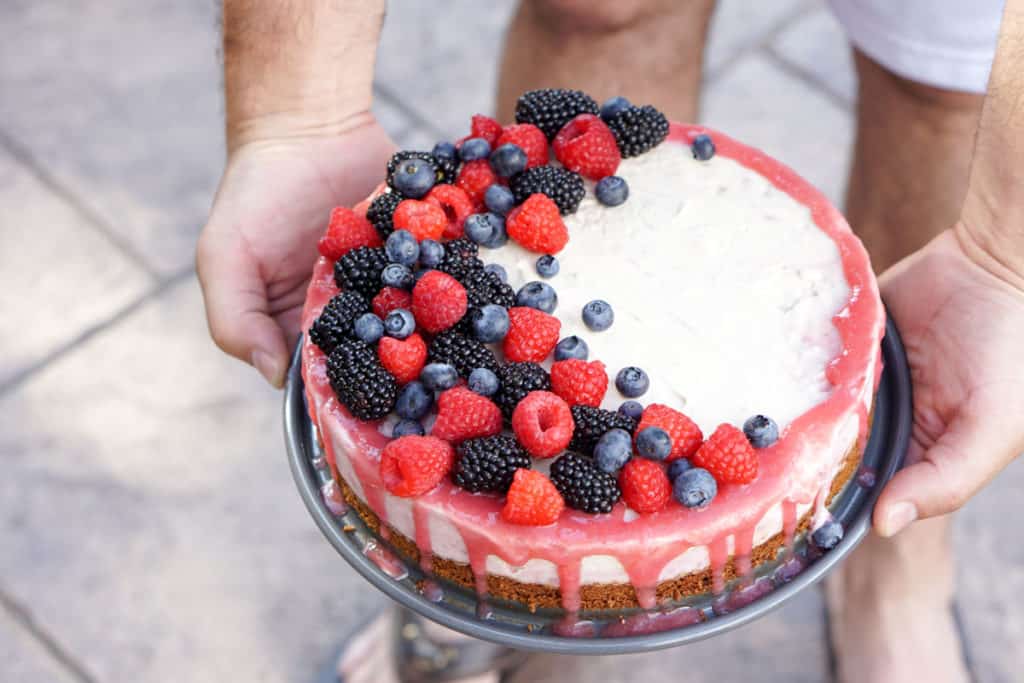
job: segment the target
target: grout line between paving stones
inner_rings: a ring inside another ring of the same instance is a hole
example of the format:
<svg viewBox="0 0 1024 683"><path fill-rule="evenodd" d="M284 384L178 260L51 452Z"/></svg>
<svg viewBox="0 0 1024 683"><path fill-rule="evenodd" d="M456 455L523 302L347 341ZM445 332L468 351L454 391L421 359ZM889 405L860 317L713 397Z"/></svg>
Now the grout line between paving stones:
<svg viewBox="0 0 1024 683"><path fill-rule="evenodd" d="M87 327L36 361L19 370L12 376L0 384L0 398L11 393L51 363L58 360L83 343L122 321L150 301L194 274L194 269L189 266L158 282L142 294L106 318Z"/></svg>
<svg viewBox="0 0 1024 683"><path fill-rule="evenodd" d="M833 90L823 83L812 73L788 59L769 44L760 49L760 54L765 57L775 66L789 75L803 82L824 96L846 112L853 113L854 103Z"/></svg>
<svg viewBox="0 0 1024 683"><path fill-rule="evenodd" d="M0 128L0 147L4 148L13 158L51 192L58 197L84 218L86 223L108 240L110 244L148 275L151 280L159 281L161 276L133 246L119 236L108 223L82 201L77 194L58 180L32 155L30 151L5 131Z"/></svg>
<svg viewBox="0 0 1024 683"><path fill-rule="evenodd" d="M33 619L29 611L4 591L0 588L0 608L7 612L16 623L21 627L70 675L80 683L98 683L98 679L88 672L83 665L69 652L48 632Z"/></svg>

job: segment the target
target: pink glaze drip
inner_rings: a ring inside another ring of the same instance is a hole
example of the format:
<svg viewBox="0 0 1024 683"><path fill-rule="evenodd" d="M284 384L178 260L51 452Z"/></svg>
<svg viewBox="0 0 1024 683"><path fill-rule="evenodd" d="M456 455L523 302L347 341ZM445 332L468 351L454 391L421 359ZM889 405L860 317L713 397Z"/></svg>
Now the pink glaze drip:
<svg viewBox="0 0 1024 683"><path fill-rule="evenodd" d="M640 613L631 616L619 622L608 625L602 632L603 637L624 637L651 634L684 627L698 623L704 619L704 615L700 610L688 607L682 607L670 610Z"/></svg>
<svg viewBox="0 0 1024 683"><path fill-rule="evenodd" d="M321 490L321 495L328 510L334 515L339 516L343 515L347 512L348 508L341 494L340 488L335 480L331 480L322 485Z"/></svg>
<svg viewBox="0 0 1024 683"><path fill-rule="evenodd" d="M595 623L589 620L580 620L577 614L570 612L552 626L552 632L556 635L563 637L590 638L597 636L597 629Z"/></svg>
<svg viewBox="0 0 1024 683"><path fill-rule="evenodd" d="M424 572L430 573L432 569L432 561L433 557L429 523L429 511L422 505L415 501L413 503L413 517L415 529L415 542L420 551L420 565Z"/></svg>
<svg viewBox="0 0 1024 683"><path fill-rule="evenodd" d="M435 580L427 579L421 583L420 589L423 595L432 602L441 602L444 598L444 593L442 588Z"/></svg>
<svg viewBox="0 0 1024 683"><path fill-rule="evenodd" d="M714 130L672 123L669 140L687 145L699 133L710 133L715 140L718 154L732 159L766 177L774 185L808 207L816 224L837 244L851 294L847 305L832 319L842 343L842 350L824 370L834 389L828 398L793 421L775 444L761 451L759 478L749 485L722 485L713 504L701 512L675 506L654 514L627 520L625 504L618 504L609 515L589 515L567 509L556 524L540 528L509 525L500 518L501 499L491 496L470 494L445 481L415 502L416 540L425 556L430 554L429 533L420 531L431 514L442 515L462 537L480 595L486 595L486 560L491 554L516 567L535 557L555 564L561 583L564 607L579 606L580 565L590 555L613 555L623 565L646 607L653 606L655 589L665 565L691 545L709 548L715 591L723 591L730 536L737 545L737 554L748 558L755 526L774 505L783 504L788 543L795 532L795 505L823 501L833 474L832 465L815 456L831 443L834 428L850 416L856 415L860 445L867 439L868 407L882 370L877 364L870 378L865 371L880 357L879 345L884 325L884 314L866 253L839 213L820 192L779 162ZM326 378L324 354L309 342L302 347L303 371L311 418L321 431L331 466L338 462L337 448L343 452L369 506L385 523L388 519L384 488L378 472L380 451L388 439L378 431L379 424L356 421L335 399ZM321 257L316 264L306 300L302 328L306 330L336 290L331 264ZM354 208L364 214L369 200ZM745 589L748 595L761 584L756 582Z"/></svg>
<svg viewBox="0 0 1024 683"><path fill-rule="evenodd" d="M796 503L788 499L782 501L783 529L783 540L787 553L793 546L798 524Z"/></svg>
<svg viewBox="0 0 1024 683"><path fill-rule="evenodd" d="M734 552L736 573L742 577L747 577L751 572L752 567L751 560L755 527L749 527L741 530L734 536L735 540L735 545Z"/></svg>

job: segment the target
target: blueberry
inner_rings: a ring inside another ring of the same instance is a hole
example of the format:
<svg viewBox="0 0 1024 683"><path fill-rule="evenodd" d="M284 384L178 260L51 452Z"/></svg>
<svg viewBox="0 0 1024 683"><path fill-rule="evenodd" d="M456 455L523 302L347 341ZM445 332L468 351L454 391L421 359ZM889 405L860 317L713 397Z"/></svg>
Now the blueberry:
<svg viewBox="0 0 1024 683"><path fill-rule="evenodd" d="M756 415L744 421L743 430L749 441L754 448L764 448L770 446L778 440L779 432L777 424L770 418L763 415Z"/></svg>
<svg viewBox="0 0 1024 683"><path fill-rule="evenodd" d="M441 141L435 145L431 153L440 159L455 161L457 157L458 151L453 143L446 141Z"/></svg>
<svg viewBox="0 0 1024 683"><path fill-rule="evenodd" d="M706 161L712 158L716 152L714 143L710 136L706 134L702 134L695 137L692 143L691 148L693 156L696 160Z"/></svg>
<svg viewBox="0 0 1024 683"><path fill-rule="evenodd" d="M372 344L377 342L384 335L384 325L382 320L375 314L368 312L357 318L354 324L354 332L356 337L367 344Z"/></svg>
<svg viewBox="0 0 1024 683"><path fill-rule="evenodd" d="M412 381L405 385L399 392L395 410L399 417L410 420L418 420L427 414L433 403L433 395L420 381Z"/></svg>
<svg viewBox="0 0 1024 683"><path fill-rule="evenodd" d="M411 232L404 230L397 230L387 237L385 244L385 250L387 258L390 262L408 266L414 265L419 257L420 247L418 242Z"/></svg>
<svg viewBox="0 0 1024 683"><path fill-rule="evenodd" d="M468 388L475 393L485 396L491 396L497 392L499 387L499 381L497 376L492 370L480 367L473 370L468 377Z"/></svg>
<svg viewBox="0 0 1024 683"><path fill-rule="evenodd" d="M636 447L638 452L641 456L652 460L661 461L668 457L672 446L671 438L665 430L659 427L653 426L645 428L638 433L636 439Z"/></svg>
<svg viewBox="0 0 1024 683"><path fill-rule="evenodd" d="M497 248L504 245L508 239L504 217L492 212L470 215L466 220L464 226L465 233L469 239L478 244L490 248Z"/></svg>
<svg viewBox="0 0 1024 683"><path fill-rule="evenodd" d="M620 393L628 398L636 398L644 394L649 387L650 382L646 372L635 366L630 366L622 369L618 372L615 382L617 388Z"/></svg>
<svg viewBox="0 0 1024 683"><path fill-rule="evenodd" d="M514 207L515 203L514 195L507 187L497 184L491 184L485 192L484 199L486 207L491 211L497 214L504 216Z"/></svg>
<svg viewBox="0 0 1024 683"><path fill-rule="evenodd" d="M670 481L674 482L676 478L685 472L693 468L693 466L687 458L680 458L670 463L667 474Z"/></svg>
<svg viewBox="0 0 1024 683"><path fill-rule="evenodd" d="M421 423L415 420L406 420L404 419L399 421L394 425L392 433L392 438L398 438L402 436L411 435L421 436L426 433Z"/></svg>
<svg viewBox="0 0 1024 683"><path fill-rule="evenodd" d="M381 274L381 281L384 286L394 287L401 289L410 289L414 283L413 273L408 266L396 263L391 263L385 267Z"/></svg>
<svg viewBox="0 0 1024 683"><path fill-rule="evenodd" d="M624 179L618 176L608 176L598 181L595 187L595 195L600 203L607 206L617 206L625 202L629 195L629 189L628 185Z"/></svg>
<svg viewBox="0 0 1024 683"><path fill-rule="evenodd" d="M713 476L707 470L699 468L691 468L681 473L673 482L673 494L677 501L686 507L700 509L708 506L717 494L717 483Z"/></svg>
<svg viewBox="0 0 1024 683"><path fill-rule="evenodd" d="M608 98L601 106L600 111L600 116L603 120L607 121L617 114L631 107L631 103L626 98L619 96Z"/></svg>
<svg viewBox="0 0 1024 683"><path fill-rule="evenodd" d="M395 309L387 315L384 321L385 332L388 336L400 339L404 339L410 336L415 330L415 321L411 312L406 309Z"/></svg>
<svg viewBox="0 0 1024 683"><path fill-rule="evenodd" d="M639 421L643 412L643 406L639 402L632 400L627 400L620 405L618 409L619 413L631 418L634 420Z"/></svg>
<svg viewBox="0 0 1024 683"><path fill-rule="evenodd" d="M428 273L434 269L426 268L422 269L418 270L413 274L413 288L417 282L418 283L420 279Z"/></svg>
<svg viewBox="0 0 1024 683"><path fill-rule="evenodd" d="M843 525L831 517L830 519L812 533L811 539L813 543L818 549L827 551L833 549L842 539L844 535Z"/></svg>
<svg viewBox="0 0 1024 683"><path fill-rule="evenodd" d="M459 377L457 370L451 365L444 363L429 363L423 369L420 374L420 380L427 389L434 390L444 390L454 387L458 381Z"/></svg>
<svg viewBox="0 0 1024 683"><path fill-rule="evenodd" d="M582 318L585 325L590 329L594 331L603 331L608 329L614 321L614 311L608 302L601 300L593 300L586 304L582 310Z"/></svg>
<svg viewBox="0 0 1024 683"><path fill-rule="evenodd" d="M554 359L557 361L573 359L587 360L589 355L589 348L585 341L576 335L572 335L559 341L554 350Z"/></svg>
<svg viewBox="0 0 1024 683"><path fill-rule="evenodd" d="M509 315L505 308L496 304L487 304L473 312L471 319L474 336L483 343L494 343L502 340L507 335L510 325Z"/></svg>
<svg viewBox="0 0 1024 683"><path fill-rule="evenodd" d="M460 157L464 161L469 161L486 158L491 153L490 145L485 138L476 137L464 140L459 150Z"/></svg>
<svg viewBox="0 0 1024 683"><path fill-rule="evenodd" d="M557 294L554 289L549 284L538 281L531 281L524 285L516 294L516 305L528 307L537 309L549 314L553 312L557 306L558 300Z"/></svg>
<svg viewBox="0 0 1024 683"><path fill-rule="evenodd" d="M393 181L395 189L405 197L418 199L425 195L434 185L436 178L436 169L432 163L418 158L412 158L403 161L399 164L394 174Z"/></svg>
<svg viewBox="0 0 1024 683"><path fill-rule="evenodd" d="M421 265L429 268L433 268L439 265L444 258L445 254L444 249L440 242L434 240L426 239L419 244L419 257Z"/></svg>
<svg viewBox="0 0 1024 683"><path fill-rule="evenodd" d="M485 265L484 270L487 272L494 272L502 283L507 283L508 279L507 271L502 265L495 263Z"/></svg>
<svg viewBox="0 0 1024 683"><path fill-rule="evenodd" d="M504 178L508 178L526 169L528 161L526 153L519 146L510 143L506 143L497 148L494 152L490 154L490 165L495 174Z"/></svg>
<svg viewBox="0 0 1024 683"><path fill-rule="evenodd" d="M602 470L610 474L614 474L625 465L632 455L632 437L626 430L617 428L608 431L601 436L594 448L594 456L597 466Z"/></svg>
<svg viewBox="0 0 1024 683"><path fill-rule="evenodd" d="M535 266L538 273L541 277L548 278L555 276L559 271L560 266L557 258L552 255L546 254L538 257Z"/></svg>

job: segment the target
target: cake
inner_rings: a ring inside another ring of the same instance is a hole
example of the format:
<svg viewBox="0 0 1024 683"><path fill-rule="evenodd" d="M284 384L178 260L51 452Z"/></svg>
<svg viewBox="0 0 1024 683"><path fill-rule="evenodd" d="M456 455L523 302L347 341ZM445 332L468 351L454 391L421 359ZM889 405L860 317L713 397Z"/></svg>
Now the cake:
<svg viewBox="0 0 1024 683"><path fill-rule="evenodd" d="M335 210L314 268L303 317L302 371L310 416L335 476L335 493L401 554L419 563L427 574L501 600L569 611L656 606L668 600L717 591L791 549L804 533L826 551L842 535L827 506L858 470L879 375L884 312L865 250L828 199L795 173L762 153L707 127L670 123L652 107L636 107L618 97L601 107L578 91L550 90L524 94L513 126L476 116L468 138L424 152L399 152L388 166L387 182L357 207Z"/></svg>

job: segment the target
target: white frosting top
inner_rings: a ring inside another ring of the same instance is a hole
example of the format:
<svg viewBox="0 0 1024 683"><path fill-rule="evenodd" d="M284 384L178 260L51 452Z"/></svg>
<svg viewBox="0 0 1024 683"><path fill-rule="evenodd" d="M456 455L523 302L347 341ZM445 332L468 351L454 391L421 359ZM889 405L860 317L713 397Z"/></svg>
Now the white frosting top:
<svg viewBox="0 0 1024 683"><path fill-rule="evenodd" d="M483 260L504 265L514 290L533 279L549 282L560 299L554 314L562 321L561 337L577 334L589 344L590 360L604 361L610 380L604 407L614 409L625 399L613 386L617 371L631 364L643 368L650 378L650 389L637 400L646 405L657 401L684 411L708 434L724 421L739 426L752 414L768 414L782 427L829 396L831 388L825 377L825 366L838 354L842 343L830 319L847 304L850 293L836 244L813 222L809 209L732 159L717 156L706 162L695 161L688 147L669 141L638 157L623 160L617 173L629 183L630 199L616 208L597 203L591 182L577 213L564 217L570 233L569 244L558 255L560 273L546 281L536 273L537 255L511 242L499 249L480 249ZM607 331L593 332L582 323L582 307L593 299L609 301L616 321Z"/></svg>

